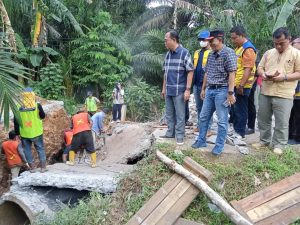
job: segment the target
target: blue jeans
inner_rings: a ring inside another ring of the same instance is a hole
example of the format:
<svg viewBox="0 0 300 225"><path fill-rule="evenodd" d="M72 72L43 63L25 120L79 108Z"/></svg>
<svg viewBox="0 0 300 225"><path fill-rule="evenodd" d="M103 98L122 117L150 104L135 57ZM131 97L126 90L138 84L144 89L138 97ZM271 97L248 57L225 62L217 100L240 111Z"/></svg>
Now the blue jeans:
<svg viewBox="0 0 300 225"><path fill-rule="evenodd" d="M242 136L243 137L245 136L245 132L248 118L248 100L251 90L251 88L244 88L244 95L239 95L236 91L236 102L233 106L233 124L235 132Z"/></svg>
<svg viewBox="0 0 300 225"><path fill-rule="evenodd" d="M200 125L201 123L199 134L197 140L202 146L206 146L206 136L209 125L209 121L215 110L218 118L218 130L217 135L216 144L212 151L215 154L220 154L224 149L225 140L227 135L228 121L228 117L229 107L224 106L223 104L227 99L228 87L223 87L216 89L211 89L207 88L205 98L203 104L202 110L200 116Z"/></svg>
<svg viewBox="0 0 300 225"><path fill-rule="evenodd" d="M184 138L185 130L185 106L184 95L183 93L177 96L166 96L165 100L166 104L166 118L168 126L168 129L166 133L166 136L176 136L176 138Z"/></svg>
<svg viewBox="0 0 300 225"><path fill-rule="evenodd" d="M33 142L35 148L37 152L41 163L46 162L46 157L45 152L43 139L43 135L40 135L40 136L33 138L22 138L22 144L24 148L25 152L25 156L27 160L28 163L33 163L33 158L31 148Z"/></svg>
<svg viewBox="0 0 300 225"><path fill-rule="evenodd" d="M202 86L200 86L194 85L193 88L194 97L196 105L197 111L197 120L198 118L197 128L200 129L200 116L203 104L203 101L200 96L202 88ZM211 126L213 122L212 116L209 122L209 126L208 128L210 131L211 127Z"/></svg>

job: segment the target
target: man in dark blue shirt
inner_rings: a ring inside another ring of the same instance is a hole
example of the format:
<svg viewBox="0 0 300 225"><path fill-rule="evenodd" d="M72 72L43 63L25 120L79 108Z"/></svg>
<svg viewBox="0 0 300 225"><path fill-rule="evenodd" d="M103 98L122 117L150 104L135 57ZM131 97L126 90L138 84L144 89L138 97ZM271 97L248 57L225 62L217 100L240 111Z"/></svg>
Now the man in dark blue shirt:
<svg viewBox="0 0 300 225"><path fill-rule="evenodd" d="M201 90L202 88L205 71L205 69L207 62L208 56L211 51L210 45L208 40L207 39L210 35L209 31L205 30L205 31L200 32L198 36L198 39L201 49L197 50L194 54L194 66L195 68L193 80L193 90L197 111L198 116L197 117L198 120L196 132L198 132L200 127L200 115L203 103L203 101L200 97ZM209 126L208 137L211 134L210 129L212 123L212 119Z"/></svg>
<svg viewBox="0 0 300 225"><path fill-rule="evenodd" d="M185 131L185 101L189 100L193 76L193 72L194 68L191 56L188 50L182 47L179 43L179 35L175 30L171 30L165 34L165 47L169 50L166 55L163 66L164 76L162 92L162 96L165 97L166 105L166 116L168 127L167 133L162 138L174 138L176 135L176 141L178 145L182 145L184 137Z"/></svg>

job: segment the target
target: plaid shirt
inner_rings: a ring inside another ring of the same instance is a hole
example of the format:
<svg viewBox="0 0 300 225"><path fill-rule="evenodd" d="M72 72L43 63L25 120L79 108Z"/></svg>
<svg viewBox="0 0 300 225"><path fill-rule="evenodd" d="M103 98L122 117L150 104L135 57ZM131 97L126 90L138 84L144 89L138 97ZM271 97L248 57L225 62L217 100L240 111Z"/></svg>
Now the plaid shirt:
<svg viewBox="0 0 300 225"><path fill-rule="evenodd" d="M210 85L222 85L226 86L228 85L229 73L237 70L237 58L235 53L234 50L224 45L222 49L220 51L216 52L211 52L208 57L207 66L206 64L207 80L207 84Z"/></svg>
<svg viewBox="0 0 300 225"><path fill-rule="evenodd" d="M187 73L194 70L192 59L191 55L190 54L187 49L184 48L180 45L174 52L170 51L168 51L165 57L164 63L163 66L164 76L166 83L166 95L171 96L177 96L183 93L186 89L187 77Z"/></svg>

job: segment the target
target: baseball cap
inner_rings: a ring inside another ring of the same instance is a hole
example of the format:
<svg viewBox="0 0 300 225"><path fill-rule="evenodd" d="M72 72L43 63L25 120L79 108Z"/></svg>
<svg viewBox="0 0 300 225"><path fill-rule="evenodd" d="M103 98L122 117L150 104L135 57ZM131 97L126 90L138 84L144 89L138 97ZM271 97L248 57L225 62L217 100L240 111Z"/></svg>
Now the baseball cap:
<svg viewBox="0 0 300 225"><path fill-rule="evenodd" d="M219 37L224 37L224 31L222 30L212 30L214 31L210 31L210 36L206 39L213 39Z"/></svg>
<svg viewBox="0 0 300 225"><path fill-rule="evenodd" d="M198 35L198 40L201 39L206 39L210 36L210 32L207 30L203 30L205 31L201 31Z"/></svg>

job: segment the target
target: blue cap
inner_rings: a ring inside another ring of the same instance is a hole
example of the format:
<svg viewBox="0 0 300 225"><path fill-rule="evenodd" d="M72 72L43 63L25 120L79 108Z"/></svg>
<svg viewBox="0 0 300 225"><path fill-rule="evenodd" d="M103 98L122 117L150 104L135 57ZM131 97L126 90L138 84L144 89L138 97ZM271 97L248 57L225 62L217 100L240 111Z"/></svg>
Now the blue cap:
<svg viewBox="0 0 300 225"><path fill-rule="evenodd" d="M206 39L210 36L210 32L207 30L203 30L205 31L201 31L198 35L198 39Z"/></svg>
<svg viewBox="0 0 300 225"><path fill-rule="evenodd" d="M26 87L25 89L24 87L24 92L33 92L33 89L30 87Z"/></svg>

